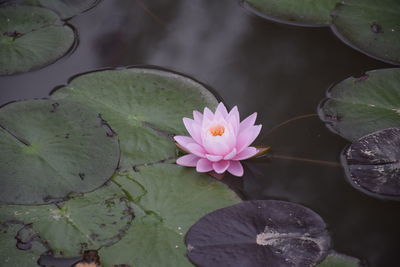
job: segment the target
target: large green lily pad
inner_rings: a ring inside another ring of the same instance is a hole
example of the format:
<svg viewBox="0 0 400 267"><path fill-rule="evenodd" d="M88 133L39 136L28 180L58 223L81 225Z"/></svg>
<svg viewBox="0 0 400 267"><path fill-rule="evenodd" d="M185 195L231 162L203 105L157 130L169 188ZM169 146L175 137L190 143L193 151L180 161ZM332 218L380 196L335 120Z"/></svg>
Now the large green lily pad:
<svg viewBox="0 0 400 267"><path fill-rule="evenodd" d="M331 19L330 14L339 0L243 0L259 14L266 15L268 19L276 20L276 21L284 23L305 26L311 26L326 25L330 23Z"/></svg>
<svg viewBox="0 0 400 267"><path fill-rule="evenodd" d="M79 256L85 249L98 249L103 246L108 246L120 240L130 225L133 219L133 212L128 201L117 185L111 185L81 196L77 195L70 200L63 203L48 205L31 206L15 205L0 205L0 225L7 225L13 222L19 222L24 224L18 228L23 230L23 226L28 227L29 232L25 229L26 234L20 234L20 238L14 239L15 234L11 234L4 242L13 243L13 248L8 250L8 255L1 255L1 260L8 257L13 260L19 256L35 252L29 249L29 245L39 241L43 242L55 257L63 257ZM16 243L18 242L26 247L25 254L17 248ZM35 233L35 239L32 238L31 232Z"/></svg>
<svg viewBox="0 0 400 267"><path fill-rule="evenodd" d="M136 205L134 209L136 218L126 234L116 245L100 249L100 257L104 266L111 266L115 264L128 264L132 266L144 266L148 267L163 266L192 266L185 256L186 250L183 238L190 226L203 216L213 210L237 203L240 201L236 195L223 184L211 178L207 175L197 173L191 169L171 164L155 164L155 165L139 167L136 173L132 171L128 174L117 176L114 180L127 194Z"/></svg>
<svg viewBox="0 0 400 267"><path fill-rule="evenodd" d="M109 123L118 134L121 142L122 158L121 165L124 167L153 162L175 157L176 153L176 148L171 136L177 134L187 135L181 118L191 116L193 110L201 110L205 107L214 108L217 104L217 100L211 92L201 84L191 79L181 75L162 70L141 68L131 68L122 70L109 70L94 72L82 75L72 79L68 85L55 91L52 95L52 99L68 99L79 102L102 114L103 118Z"/></svg>
<svg viewBox="0 0 400 267"><path fill-rule="evenodd" d="M19 2L29 5L35 5L45 7L50 9L54 11L60 15L64 19L70 18L83 12L93 7L102 0L23 0Z"/></svg>
<svg viewBox="0 0 400 267"><path fill-rule="evenodd" d="M27 243L19 243L21 249L18 249L16 245L17 243L16 237L21 229L23 229L24 225L20 223L16 222L12 222L6 223L2 222L4 223L0 223L0 266L8 267L9 266L28 267L37 266L37 261L40 255L41 254L47 251L47 249L40 239L35 236L31 235L31 240L27 240Z"/></svg>
<svg viewBox="0 0 400 267"><path fill-rule="evenodd" d="M358 50L372 57L394 64L400 64L400 1L396 0L383 0L379 1L373 0L346 0L339 3L333 14L333 22L332 27L335 33L346 43Z"/></svg>
<svg viewBox="0 0 400 267"><path fill-rule="evenodd" d="M394 69L388 69L376 70L368 72L363 76L358 78L351 77L338 83L328 90L327 95L327 99L323 100L319 109L320 118L325 122L329 129L349 140L354 141L367 134L386 128L400 126L400 69Z"/></svg>
<svg viewBox="0 0 400 267"><path fill-rule="evenodd" d="M182 121L182 117L190 117L194 109L201 110L207 106L213 109L217 104L217 100L209 90L199 83L181 75L161 70L141 68L130 69L101 71L82 75L75 78L66 86L57 90L52 94L51 107L50 113L57 113L64 102L79 106L83 104L101 114L99 124L104 124L105 120L117 131L123 153L123 166L111 181L124 195L122 203L133 207L135 218L130 227L123 227L123 233L115 238L109 232L109 226L102 228L94 227L93 223L99 224L101 220L119 225L119 216L110 216L109 211L100 213L103 204L95 205L111 198L99 190L86 194L79 198L57 203L58 207L51 205L39 206L38 216L32 216L32 210L24 210L37 206L4 206L0 213L7 217L3 220L17 219L26 224L32 223L33 230L45 240L57 255L77 256L85 249L93 249L100 248L100 255L104 266L110 266L114 264L129 264L133 266L191 266L185 255L185 247L183 237L190 226L202 216L216 209L240 202L236 194L225 185L205 174L199 174L194 169L161 162L173 161L176 151L175 144L171 137L175 134L187 134ZM22 135L17 137L22 146L30 139ZM98 154L110 158L110 153L99 151ZM91 124L87 123L76 129L90 128ZM82 118L79 114L72 112L71 117ZM91 194L97 194L94 201L90 200ZM93 137L99 144L105 140ZM113 137L115 132L109 132L109 138ZM36 217L45 219L31 221ZM120 241L112 245L116 240L122 237ZM62 239L67 239L67 243L62 243ZM52 139L45 135L44 140ZM118 214L120 209L112 210ZM122 198L115 196L114 201ZM76 244L88 244L83 247ZM83 203L89 198L90 203ZM29 128L37 129L29 124Z"/></svg>
<svg viewBox="0 0 400 267"><path fill-rule="evenodd" d="M96 189L105 183L113 174L118 165L119 157L119 147L117 138L109 127L103 123L96 113L79 104L66 101L40 100L32 100L12 103L0 108L0 187L3 192L0 196L0 202L12 204L38 204L54 202L66 197L73 192L83 193Z"/></svg>
<svg viewBox="0 0 400 267"><path fill-rule="evenodd" d="M56 14L50 10L43 8L30 6L16 5L7 5L0 8L0 75L24 72L39 68L54 62L68 52L74 44L75 36L74 32L70 27L65 25Z"/></svg>

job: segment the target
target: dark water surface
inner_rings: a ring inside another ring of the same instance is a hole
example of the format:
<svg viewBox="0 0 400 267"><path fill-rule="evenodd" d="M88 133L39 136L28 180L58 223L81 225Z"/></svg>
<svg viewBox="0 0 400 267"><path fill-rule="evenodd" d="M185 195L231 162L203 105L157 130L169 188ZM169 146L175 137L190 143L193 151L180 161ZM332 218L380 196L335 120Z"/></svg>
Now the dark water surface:
<svg viewBox="0 0 400 267"><path fill-rule="evenodd" d="M304 28L274 23L258 17L241 7L237 0L142 0L147 9L137 0L104 0L95 8L68 21L78 30L79 43L75 51L54 64L33 72L12 76L0 77L0 104L15 100L45 97L55 86L65 84L70 77L76 74L100 68L144 64L156 65L187 74L209 85L217 91L229 106L238 105L243 118L256 110L259 114L257 122L263 124L263 130L257 143L272 146L272 159L256 160L246 163L246 173L243 179L244 193L249 199L282 199L305 205L320 214L327 223L332 235L334 250L363 259L371 266L398 266L396 259L400 250L400 203L374 199L354 189L346 182L342 168L338 164L340 151L348 144L345 140L329 132L315 115L287 124L270 133L274 126L293 117L306 114L316 114L316 107L330 85L349 76L360 76L367 70L391 66L369 58L342 43L326 28ZM326 161L330 163L317 163L294 160L287 157Z"/></svg>

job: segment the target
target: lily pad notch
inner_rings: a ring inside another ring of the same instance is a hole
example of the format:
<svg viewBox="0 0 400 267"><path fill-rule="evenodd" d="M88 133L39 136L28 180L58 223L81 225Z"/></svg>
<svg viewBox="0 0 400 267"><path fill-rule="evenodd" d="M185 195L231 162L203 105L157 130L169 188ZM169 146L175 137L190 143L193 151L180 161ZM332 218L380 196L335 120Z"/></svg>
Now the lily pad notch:
<svg viewBox="0 0 400 267"><path fill-rule="evenodd" d="M51 94L52 99L66 99L80 103L102 114L103 118L118 132L121 144L122 157L121 162L121 168L132 168L133 166L153 163L177 157L177 149L172 139L173 135L183 135L187 133L182 121L182 117L189 117L194 110L200 110L205 107L214 108L218 105L217 96L213 90L201 83L187 76L160 68L138 66L121 69L105 69L79 75L72 78L66 86L56 88Z"/></svg>
<svg viewBox="0 0 400 267"><path fill-rule="evenodd" d="M56 13L46 8L23 5L0 5L0 75L7 75L25 72L35 70L51 64L73 50L77 42L77 36L73 28L60 19Z"/></svg>
<svg viewBox="0 0 400 267"><path fill-rule="evenodd" d="M68 101L40 100L27 100L8 104L0 109L0 151L0 186L7 194L0 194L0 203L13 204L45 204L65 200L72 193L84 193L92 191L100 187L110 179L118 167L120 154L118 137L105 121L100 118L98 114L80 104Z"/></svg>
<svg viewBox="0 0 400 267"><path fill-rule="evenodd" d="M354 141L370 133L387 128L400 126L400 68L394 68L392 69L383 69L366 72L363 76L356 78L350 77L336 84L329 88L326 94L327 98L323 99L318 108L318 113L320 118L331 131L341 136L350 141Z"/></svg>

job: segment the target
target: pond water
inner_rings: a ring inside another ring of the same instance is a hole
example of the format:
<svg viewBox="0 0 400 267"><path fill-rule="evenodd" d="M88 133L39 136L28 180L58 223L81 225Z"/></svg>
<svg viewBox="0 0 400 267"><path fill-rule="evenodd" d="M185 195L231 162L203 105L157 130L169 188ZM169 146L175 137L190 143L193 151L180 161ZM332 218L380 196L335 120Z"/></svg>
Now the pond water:
<svg viewBox="0 0 400 267"><path fill-rule="evenodd" d="M257 110L258 116L257 122L264 125L257 144L273 147L269 158L247 161L244 179L229 177L248 199L281 199L305 205L320 214L327 223L333 239L333 247L336 251L360 258L369 266L395 266L399 248L400 202L374 199L354 189L347 183L342 169L339 164L340 152L349 143L328 130L315 114L319 102L324 98L326 89L332 84L350 76L361 76L365 71L392 66L367 57L345 45L332 34L329 28L308 28L291 26L275 23L259 17L242 7L237 0L176 0L172 1L156 0L120 0L116 1L104 0L99 5L85 13L68 20L79 33L79 42L75 50L55 63L39 70L19 75L0 77L0 105L15 100L46 97L53 88L66 83L69 78L76 74L101 68L134 65L155 65L186 74L212 87L230 107L237 105L244 117ZM275 126L287 120L302 115L307 115L282 126L270 132Z"/></svg>

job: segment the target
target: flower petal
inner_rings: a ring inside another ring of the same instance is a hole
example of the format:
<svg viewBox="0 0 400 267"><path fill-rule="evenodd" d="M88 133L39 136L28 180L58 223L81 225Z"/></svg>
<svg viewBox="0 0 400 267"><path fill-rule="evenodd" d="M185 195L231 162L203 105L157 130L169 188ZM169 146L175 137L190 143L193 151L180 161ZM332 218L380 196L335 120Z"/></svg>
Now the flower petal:
<svg viewBox="0 0 400 267"><path fill-rule="evenodd" d="M213 162L215 162L219 161L224 157L219 155L213 155L207 154L205 155L207 159Z"/></svg>
<svg viewBox="0 0 400 267"><path fill-rule="evenodd" d="M208 172L212 170L213 170L212 163L208 160L203 158L199 160L198 161L196 167L196 171L199 172Z"/></svg>
<svg viewBox="0 0 400 267"><path fill-rule="evenodd" d="M238 161L230 161L230 164L227 170L227 171L233 175L240 177L243 176L243 172L244 173L242 164Z"/></svg>
<svg viewBox="0 0 400 267"><path fill-rule="evenodd" d="M229 160L232 159L235 155L236 157L237 152L236 148L232 148L234 149L229 153L227 155L226 154L224 158L225 160Z"/></svg>
<svg viewBox="0 0 400 267"><path fill-rule="evenodd" d="M205 158L204 157L206 152L203 147L196 143L189 143L191 144L187 144L185 147L189 152L199 157Z"/></svg>
<svg viewBox="0 0 400 267"><path fill-rule="evenodd" d="M200 158L192 154L187 154L177 159L176 162L179 165L189 167L194 167L196 166L198 161Z"/></svg>
<svg viewBox="0 0 400 267"><path fill-rule="evenodd" d="M255 122L257 117L257 113L256 112L252 114L245 119L240 123L240 127L239 132L241 132L254 125Z"/></svg>
<svg viewBox="0 0 400 267"><path fill-rule="evenodd" d="M193 138L185 136L175 136L174 139L178 144L184 147L186 147L187 144L191 143L195 143L195 140Z"/></svg>
<svg viewBox="0 0 400 267"><path fill-rule="evenodd" d="M227 135L220 136L216 136L206 135L204 139L203 140L203 145L205 150L208 154L224 156L225 155L231 151L235 145L234 140L235 142L235 138Z"/></svg>
<svg viewBox="0 0 400 267"><path fill-rule="evenodd" d="M248 128L239 134L237 138L236 148L239 154L241 152L247 147L256 139L259 134L261 130L262 125L257 125L249 128Z"/></svg>
<svg viewBox="0 0 400 267"><path fill-rule="evenodd" d="M218 110L215 111L214 120L213 118L214 122L218 122L225 121L225 118L222 113Z"/></svg>
<svg viewBox="0 0 400 267"><path fill-rule="evenodd" d="M201 127L195 123L194 124L194 120L187 118L183 118L183 122L188 132L197 143L201 144Z"/></svg>
<svg viewBox="0 0 400 267"><path fill-rule="evenodd" d="M233 160L244 160L250 158L255 155L257 154L258 150L254 147L246 147L246 148L234 157Z"/></svg>
<svg viewBox="0 0 400 267"><path fill-rule="evenodd" d="M206 107L205 106L203 114L203 118L205 117L209 119L209 120L213 120L214 116L214 114L211 110Z"/></svg>
<svg viewBox="0 0 400 267"><path fill-rule="evenodd" d="M240 120L239 112L237 106L234 106L231 110L228 115L230 116L234 116L237 120Z"/></svg>
<svg viewBox="0 0 400 267"><path fill-rule="evenodd" d="M225 172L228 168L230 165L230 161L220 160L222 161L214 162L212 166L213 166L214 171L219 174L221 174Z"/></svg>
<svg viewBox="0 0 400 267"><path fill-rule="evenodd" d="M240 118L240 117L237 106L235 106L229 113L226 119L227 122L232 125L235 134L236 136L239 130Z"/></svg>
<svg viewBox="0 0 400 267"><path fill-rule="evenodd" d="M222 113L223 118L226 118L228 116L228 112L225 106L222 102L220 102L217 107L216 111L220 112L221 115Z"/></svg>
<svg viewBox="0 0 400 267"><path fill-rule="evenodd" d="M203 118L203 114L198 111L194 110L196 111L193 111L193 116L195 123L200 124L198 125L202 125Z"/></svg>

